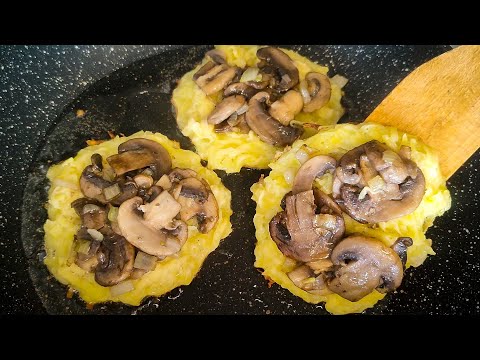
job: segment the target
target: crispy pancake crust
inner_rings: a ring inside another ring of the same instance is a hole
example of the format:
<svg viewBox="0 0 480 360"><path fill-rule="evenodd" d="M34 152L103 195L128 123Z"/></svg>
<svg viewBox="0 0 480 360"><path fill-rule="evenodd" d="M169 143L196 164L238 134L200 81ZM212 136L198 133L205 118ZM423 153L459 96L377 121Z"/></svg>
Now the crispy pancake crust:
<svg viewBox="0 0 480 360"><path fill-rule="evenodd" d="M128 137L117 138L80 150L74 158L70 158L59 164L51 166L47 174L51 184L47 206L48 218L44 226L46 255L45 264L58 281L78 291L81 298L88 303L99 303L108 301L121 302L138 307L144 297L162 295L179 286L190 284L200 269L205 258L218 247L220 241L231 233L231 194L214 172L202 166L198 155L190 151L180 149L179 144L158 133L140 131ZM219 220L213 229L207 234L199 233L195 227L189 226L189 238L177 256L173 256L157 263L156 268L133 282L135 289L119 296L112 297L109 288L101 286L95 282L93 273L89 273L79 267L75 263L74 235L80 226L81 220L70 205L72 201L83 196L79 187L79 179L82 171L90 162L90 158L93 153L100 153L104 158L117 153L118 145L132 138L144 138L156 141L166 148L172 159L173 167L189 168L195 170L199 176L208 182L218 203L219 211Z"/></svg>
<svg viewBox="0 0 480 360"><path fill-rule="evenodd" d="M375 226L361 224L350 218L347 214L343 214L346 226L346 234L358 233L377 238L390 247L399 236L410 236L413 240L413 245L408 248L407 266L420 266L425 260L427 256L435 254L431 246L432 240L426 238L425 233L436 217L441 215L451 207L450 194L446 187L446 182L441 173L437 156L433 150L416 138L399 131L394 128L371 123L357 125L345 124L328 127L309 139L296 141L291 148L287 148L280 157L268 165L272 169L269 176L250 187L253 194L252 199L257 203L256 214L254 218L257 242L255 250L256 261L255 266L262 269L264 275L306 301L314 304L325 302L326 309L333 314L359 313L372 306L385 295L375 291L357 302L351 302L335 294L325 296L313 295L295 286L286 274L295 268L295 263L282 254L270 236L268 226L271 219L281 210L280 203L284 195L291 190L292 184L286 179L293 179L301 164L295 156L297 152L303 144L318 150L318 154L329 154L338 160L349 150L371 140L377 140L384 143L397 152L403 144L410 147L412 159L422 171L426 180L426 192L418 208L411 214L386 222L380 223ZM331 194L333 177L330 173L315 181L325 193Z"/></svg>

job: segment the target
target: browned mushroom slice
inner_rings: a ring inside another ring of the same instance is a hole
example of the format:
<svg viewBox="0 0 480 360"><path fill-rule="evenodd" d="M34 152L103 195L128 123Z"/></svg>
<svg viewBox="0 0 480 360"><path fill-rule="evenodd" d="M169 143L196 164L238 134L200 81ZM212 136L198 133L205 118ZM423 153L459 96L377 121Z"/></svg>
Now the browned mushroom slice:
<svg viewBox="0 0 480 360"><path fill-rule="evenodd" d="M93 229L98 230L105 226L107 222L107 214L105 208L92 204L88 204L84 206L82 215L81 216L82 221L82 225L89 229Z"/></svg>
<svg viewBox="0 0 480 360"><path fill-rule="evenodd" d="M301 84L301 90L303 99L305 103L303 110L305 112L310 113L322 107L327 104L330 99L331 95L331 86L329 78L325 75L315 72L311 72L306 75L305 80L306 84L306 90L304 84ZM309 96L305 93L307 91Z"/></svg>
<svg viewBox="0 0 480 360"><path fill-rule="evenodd" d="M295 195L287 196L286 201L286 207L285 211L278 214L270 221L270 235L284 255L303 262L307 262L327 258L336 242L342 237L345 230L345 226L342 217L338 215L326 214L316 214L317 207L314 198L313 190L309 190Z"/></svg>
<svg viewBox="0 0 480 360"><path fill-rule="evenodd" d="M405 267L406 262L407 260L407 248L413 245L413 241L412 238L408 237L399 237L391 247L398 255L400 258L403 266Z"/></svg>
<svg viewBox="0 0 480 360"><path fill-rule="evenodd" d="M254 87L246 83L238 82L236 83L230 84L224 91L223 96L227 97L235 95L240 95L244 97L244 98L248 100L263 89L257 89Z"/></svg>
<svg viewBox="0 0 480 360"><path fill-rule="evenodd" d="M84 197L85 198L81 198L74 200L71 204L71 206L75 211L80 218L83 214L83 209L85 205L90 204L99 206L103 206L103 204L93 199L86 198Z"/></svg>
<svg viewBox="0 0 480 360"><path fill-rule="evenodd" d="M224 98L221 102L217 104L215 108L212 112L207 119L208 123L216 125L228 119L232 114L237 113L242 107L246 107L246 102L244 97L239 95L235 95L228 97Z"/></svg>
<svg viewBox="0 0 480 360"><path fill-rule="evenodd" d="M287 91L299 83L299 73L294 63L289 56L278 48L270 47L266 47L258 50L257 52L257 56L261 61L258 66L260 69L265 70L266 67L270 67L278 81L276 87L279 91L283 92Z"/></svg>
<svg viewBox="0 0 480 360"><path fill-rule="evenodd" d="M80 188L82 192L86 197L90 199L94 199L103 204L108 203L103 193L103 189L107 188L113 184L112 182L108 181L103 178L102 169L99 165L101 165L101 156L98 154L93 154L91 158L92 164L86 167L83 171L80 178Z"/></svg>
<svg viewBox="0 0 480 360"><path fill-rule="evenodd" d="M115 206L120 206L123 202L136 196L137 196L138 190L137 185L133 182L129 181L125 182L122 178L118 183L120 187L121 192L118 196L111 200L110 201L111 204Z"/></svg>
<svg viewBox="0 0 480 360"><path fill-rule="evenodd" d="M302 110L303 104L302 96L296 91L290 90L278 100L274 102L271 106L269 110L269 114L283 125L288 125L295 117Z"/></svg>
<svg viewBox="0 0 480 360"><path fill-rule="evenodd" d="M336 169L333 190L335 199L342 209L357 221L364 223L375 223L387 221L406 215L414 211L420 203L425 192L425 179L422 172L412 161L400 156L378 141L372 141L355 148L346 153L340 161L340 166Z"/></svg>
<svg viewBox="0 0 480 360"><path fill-rule="evenodd" d="M173 235L179 242L182 247L187 240L188 238L188 228L187 224L183 221L176 219L170 224L170 226L166 229L168 230L168 234Z"/></svg>
<svg viewBox="0 0 480 360"><path fill-rule="evenodd" d="M266 112L265 103L269 98L270 95L266 92L260 92L250 99L248 111L246 113L246 121L249 127L259 136L261 140L276 146L283 146L292 144L303 133L303 129L295 127L283 125Z"/></svg>
<svg viewBox="0 0 480 360"><path fill-rule="evenodd" d="M301 166L296 175L293 184L292 189L292 193L295 194L312 189L312 186L315 179L324 175L327 171L335 169L336 164L336 160L329 156L322 155L318 155L313 157L308 160Z"/></svg>
<svg viewBox="0 0 480 360"><path fill-rule="evenodd" d="M183 179L191 177L192 177L196 178L197 174L194 170L190 169L178 168L174 168L169 174L168 176L171 183L176 183Z"/></svg>
<svg viewBox="0 0 480 360"><path fill-rule="evenodd" d="M198 71L203 73L194 79L198 86L203 90L206 95L211 95L223 89L234 80L234 79L238 74L238 68L234 67L231 67L226 64L220 64L212 67L203 74L204 69L202 68Z"/></svg>
<svg viewBox="0 0 480 360"><path fill-rule="evenodd" d="M163 174L167 174L171 169L172 163L170 155L166 149L162 145L155 141L142 138L135 138L127 141L119 145L118 149L119 155L131 152L148 152L153 155L154 161L145 166L137 167L138 170L147 166L150 170L154 181L158 181ZM140 162L140 160L134 160L134 161Z"/></svg>
<svg viewBox="0 0 480 360"><path fill-rule="evenodd" d="M315 203L317 206L317 212L325 214L338 215L342 216L342 210L338 205L330 196L326 194L318 188L314 188L313 191L314 191Z"/></svg>
<svg viewBox="0 0 480 360"><path fill-rule="evenodd" d="M101 244L97 254L98 264L95 269L95 281L102 286L111 286L115 285L129 277L133 269L135 254L134 247L121 236L115 234L115 235L104 239Z"/></svg>
<svg viewBox="0 0 480 360"><path fill-rule="evenodd" d="M178 241L173 240L163 231L158 229L162 226L160 225L170 222L176 215L172 209L179 209L174 199L166 192L165 199L158 199L161 195L152 202L144 205L143 209L148 218L144 220L144 214L140 209L144 201L139 197L135 197L126 201L120 206L117 220L121 231L126 240L139 249L148 254L160 257L172 255L180 250L181 246ZM165 210L170 211L170 219L165 219L165 215L161 215ZM159 201L165 201L165 203Z"/></svg>
<svg viewBox="0 0 480 360"><path fill-rule="evenodd" d="M306 265L302 265L287 274L291 281L298 287L312 294L319 295L326 295L331 293L326 284L323 275L316 276L312 269Z"/></svg>
<svg viewBox="0 0 480 360"><path fill-rule="evenodd" d="M403 278L403 268L401 260L395 251L385 245L380 241L375 239L357 235L353 235L342 240L333 250L331 255L331 259L335 267L331 278L327 283L330 290L350 301L354 302L359 300L370 293L375 289L381 292L393 291L400 286Z"/></svg>
<svg viewBox="0 0 480 360"><path fill-rule="evenodd" d="M126 173L131 171L140 169L151 166L155 163L155 157L150 151L142 149L144 150L137 150L120 153L110 156L106 159L115 172L118 177Z"/></svg>
<svg viewBox="0 0 480 360"><path fill-rule="evenodd" d="M180 215L180 219L185 222L187 222L193 218L197 219L199 231L203 233L208 233L215 225L218 219L218 205L214 195L207 186L209 185L194 178L188 178L180 181L177 187L180 187L178 198L177 200L181 206Z"/></svg>
<svg viewBox="0 0 480 360"><path fill-rule="evenodd" d="M97 257L97 253L100 247L100 242L94 240L90 242L87 253L77 252L75 260L75 264L85 271L90 272L94 272L99 262Z"/></svg>
<svg viewBox="0 0 480 360"><path fill-rule="evenodd" d="M215 62L211 61L209 61L203 65L193 76L193 80L195 81L200 77L205 75L216 66Z"/></svg>
<svg viewBox="0 0 480 360"><path fill-rule="evenodd" d="M226 121L222 122L214 127L216 133L225 133L229 132L242 133L247 134L250 130L250 128L246 122L245 118L245 114L241 114L236 117L235 118L231 117Z"/></svg>
<svg viewBox="0 0 480 360"><path fill-rule="evenodd" d="M405 161L397 154L384 145L376 141L370 141L364 145L364 150L369 161L380 174L384 181L393 184L402 184L409 175L408 173L406 161Z"/></svg>
<svg viewBox="0 0 480 360"><path fill-rule="evenodd" d="M226 64L226 59L225 54L221 51L217 49L212 49L206 53L206 56L211 58L215 63L220 64Z"/></svg>

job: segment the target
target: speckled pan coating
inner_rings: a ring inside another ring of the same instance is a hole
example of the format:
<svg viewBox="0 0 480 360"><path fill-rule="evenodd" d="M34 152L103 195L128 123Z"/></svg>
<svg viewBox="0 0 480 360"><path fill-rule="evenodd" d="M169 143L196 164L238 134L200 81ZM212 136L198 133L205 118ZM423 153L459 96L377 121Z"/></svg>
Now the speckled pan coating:
<svg viewBox="0 0 480 360"><path fill-rule="evenodd" d="M52 279L41 262L43 233L42 228L46 213L42 207L46 197L44 173L48 162L62 160L79 150L87 138L106 138L105 130L129 133L142 129L162 132L190 149L190 144L177 130L170 110L169 97L177 79L201 59L206 47L188 48L177 46L2 46L0 50L0 275L0 313L120 313L265 314L325 314L324 306L307 304L275 285L268 289L264 280L253 266L254 230L252 220L256 206L250 199L249 186L257 180L261 172L244 170L238 175L221 175L226 186L232 190L232 199L234 232L206 261L202 270L190 286L178 289L160 299L152 299L137 309L116 305L102 305L89 312L77 298L65 300L65 288ZM480 266L478 206L479 186L479 158L478 153L447 182L453 198L452 209L437 222L427 235L434 239L433 247L437 255L428 259L422 267L408 271L401 289L366 313L480 314ZM351 79L345 90L348 94L345 103L350 109L344 119L362 121L399 81L417 66L449 48L441 46L294 46L293 49L331 67L332 74L339 73ZM75 119L74 112L80 107L88 111L83 120ZM136 61L136 63L104 79L106 75ZM24 204L21 198L28 179Z"/></svg>

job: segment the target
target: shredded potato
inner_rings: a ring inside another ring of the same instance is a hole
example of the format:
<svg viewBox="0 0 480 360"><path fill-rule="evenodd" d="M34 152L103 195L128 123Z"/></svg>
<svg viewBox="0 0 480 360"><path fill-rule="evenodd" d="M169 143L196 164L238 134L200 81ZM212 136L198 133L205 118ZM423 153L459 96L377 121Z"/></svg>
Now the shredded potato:
<svg viewBox="0 0 480 360"><path fill-rule="evenodd" d="M200 157L193 152L181 149L178 143L170 140L162 134L140 131L128 137L117 137L99 144L82 149L74 158L70 158L59 164L50 167L47 176L51 183L47 207L48 211L48 219L44 225L46 254L45 264L53 275L62 283L78 291L81 298L91 304L109 301L120 302L136 306L140 305L142 299L148 296L160 296L181 285L188 285L198 273L207 255L217 248L221 240L228 236L231 232L230 218L232 211L230 206L231 194L214 172L202 166ZM214 228L207 234L199 233L195 227L189 227L189 238L178 254L157 262L155 269L136 280L131 280L135 290L116 296L112 296L109 288L100 286L94 279L94 275L75 265L74 236L81 224L81 220L71 207L71 202L83 196L79 186L79 178L84 168L90 164L91 154L98 153L104 158L117 153L118 145L132 138L145 138L158 142L166 148L172 159L173 167L190 168L196 171L198 175L208 182L218 203L219 211L219 219Z"/></svg>
<svg viewBox="0 0 480 360"><path fill-rule="evenodd" d="M282 149L263 142L252 130L247 134L232 133L215 133L214 126L207 123L207 117L213 110L219 99L219 94L209 97L199 88L193 80L193 75L208 61L204 59L202 63L182 77L173 93L172 102L176 109L177 121L179 127L183 134L191 139L202 159L208 160L208 168L224 170L228 173L239 172L242 167L259 168L267 168L269 163L273 160L276 152ZM340 103L342 91L336 84L331 83L331 100L323 107L309 114L301 112L295 117L296 121L328 125L336 124L344 112ZM256 56L259 46L229 46L223 45L215 47L225 53L228 65L235 65L243 68L247 66L255 66L258 60ZM327 74L328 68L317 64L290 50L282 49L294 62L299 71L300 80L304 79L306 74L311 71Z"/></svg>
<svg viewBox="0 0 480 360"><path fill-rule="evenodd" d="M426 182L426 193L417 209L411 214L387 222L379 223L378 226L361 224L355 221L344 213L347 234L358 233L377 238L390 247L399 236L410 236L413 240L413 245L408 248L408 258L406 266L420 266L428 255L434 255L431 239L426 238L425 233L436 217L441 215L451 207L450 194L446 187L446 182L440 171L437 155L426 145L416 138L399 131L397 129L376 124L344 124L329 127L321 131L316 135L306 140L298 140L275 161L268 166L272 169L270 175L252 186L253 200L257 203L256 214L254 218L257 242L255 250L256 261L255 266L264 270L263 274L294 294L311 303L325 302L326 309L333 314L343 314L360 312L371 307L385 295L375 291L357 302L351 302L335 294L325 296L313 295L295 286L286 275L296 265L282 254L270 236L268 226L271 219L281 210L280 203L284 195L291 190L291 185L286 182L284 172L293 170L295 174L301 166L296 154L303 144L318 150L318 154L329 154L338 160L349 150L371 140L379 140L397 152L402 145L411 147L411 157L423 172ZM316 185L328 194L332 194L332 175L328 174L316 181Z"/></svg>

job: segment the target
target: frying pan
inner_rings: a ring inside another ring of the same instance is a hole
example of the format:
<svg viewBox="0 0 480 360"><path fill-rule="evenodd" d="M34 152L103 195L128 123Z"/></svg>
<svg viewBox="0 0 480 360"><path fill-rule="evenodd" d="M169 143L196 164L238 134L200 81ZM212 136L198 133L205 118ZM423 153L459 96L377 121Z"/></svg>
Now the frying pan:
<svg viewBox="0 0 480 360"><path fill-rule="evenodd" d="M309 305L275 284L270 289L259 272L253 267L255 241L253 219L255 208L249 188L263 174L268 174L268 170L243 170L238 174L217 173L232 192L233 232L206 260L200 272L190 285L178 288L160 298L149 298L138 308L117 304L100 304L90 310L76 297L66 299L66 288L54 279L43 264L43 224L47 216L44 206L47 199L48 182L45 177L48 166L73 155L84 146L87 139L106 139L108 130L129 135L139 130L159 131L180 142L183 148L193 149L191 144L177 129L170 105L171 93L178 79L200 61L210 46L5 46L0 48L0 190L1 198L0 231L0 313L107 314L326 314L323 305ZM426 236L433 239L433 248L437 255L429 257L421 267L409 269L399 290L364 313L371 314L478 314L480 308L479 285L480 254L477 242L479 231L478 210L479 156L478 152L447 182L453 198L452 209L437 220ZM451 48L447 46L285 46L331 68L331 74L339 73L350 80L345 89L346 95L343 102L348 111L341 121L361 122L401 80L417 66ZM87 110L85 118L80 120L74 116L77 109Z"/></svg>

